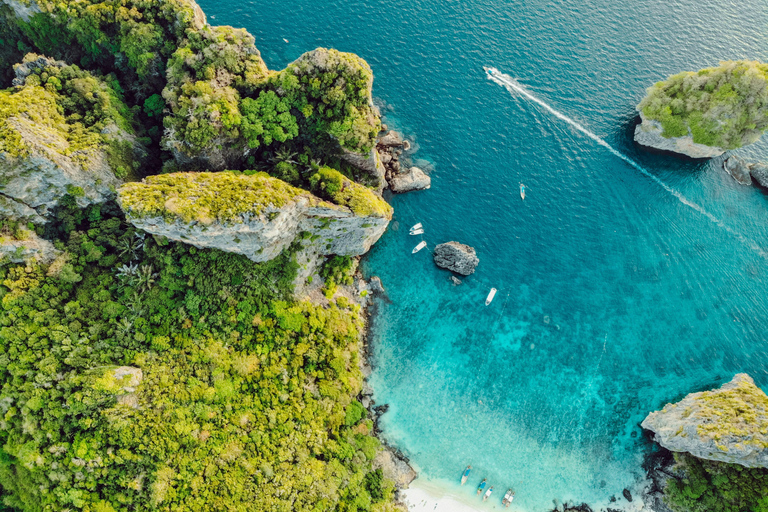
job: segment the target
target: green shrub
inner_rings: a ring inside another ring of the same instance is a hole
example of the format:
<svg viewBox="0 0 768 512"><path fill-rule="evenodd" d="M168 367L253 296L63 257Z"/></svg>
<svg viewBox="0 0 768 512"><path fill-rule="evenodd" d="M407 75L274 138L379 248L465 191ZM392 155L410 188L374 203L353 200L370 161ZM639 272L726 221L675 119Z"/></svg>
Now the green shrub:
<svg viewBox="0 0 768 512"><path fill-rule="evenodd" d="M709 512L717 510L719 512L768 512L768 468L747 468L740 465L699 459L688 454L675 454L677 473L681 475L679 479L670 479L664 491L666 503L676 512Z"/></svg>

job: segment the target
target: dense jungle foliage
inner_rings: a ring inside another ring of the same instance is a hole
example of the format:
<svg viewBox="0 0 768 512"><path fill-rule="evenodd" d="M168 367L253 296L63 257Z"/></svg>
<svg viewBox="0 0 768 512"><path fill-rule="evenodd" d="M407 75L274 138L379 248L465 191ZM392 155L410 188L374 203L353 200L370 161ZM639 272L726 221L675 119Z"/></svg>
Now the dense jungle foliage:
<svg viewBox="0 0 768 512"><path fill-rule="evenodd" d="M32 231L54 242L60 254L52 264L7 264L0 266L0 505L24 511L212 510L382 512L392 510L393 485L371 462L380 449L365 409L355 399L362 387L358 349L362 323L359 308L341 297L322 307L293 299L291 287L298 267L291 251L263 265L222 251L203 250L151 236L129 225L115 202L78 208L73 195L64 195L50 222L36 226L0 218L0 236L15 239ZM150 164L131 160L130 144L109 153L111 169L122 179L178 169L200 154L233 151L236 170L257 169L306 189L323 184L309 179L329 161L337 162L342 148L369 151L380 124L370 102L371 68L354 55L320 49L284 72L269 72L247 31L205 25L202 13L184 0L18 0L13 8L0 4L0 62L5 90L0 91L0 153L24 157L24 135L15 128L21 123L40 136L52 131L69 143L65 151L75 155L108 141L113 124L137 136L153 155ZM245 172L149 177L177 187L182 176L203 187L214 205L208 213L218 215L267 202L277 205L288 194L307 194L261 172ZM330 169L324 174L342 185L333 198L352 207L391 213L389 206L367 189ZM354 261L337 257L323 267L329 289L349 282ZM155 202L201 221L200 193L187 206L169 203L161 186Z"/></svg>
<svg viewBox="0 0 768 512"><path fill-rule="evenodd" d="M768 468L749 468L736 464L731 464L700 459L685 453L675 454L677 472L682 474L682 478L669 480L664 491L666 503L676 512L768 512Z"/></svg>
<svg viewBox="0 0 768 512"><path fill-rule="evenodd" d="M393 488L370 465L379 447L363 408L353 400L362 386L358 355L359 309L341 299L327 308L291 301L290 284L297 268L290 254L260 265L240 256L153 239L123 222L115 205L96 205L85 210L61 209L56 229L63 254L47 269L33 264L5 266L0 272L2 278L0 320L0 442L0 482L9 494L5 503L23 510L247 510L387 510ZM116 367L140 367L144 378L133 393L109 380Z"/></svg>
<svg viewBox="0 0 768 512"><path fill-rule="evenodd" d="M647 94L638 107L646 117L661 122L664 137L679 137L691 134L696 143L728 149L734 149L755 142L768 127L768 65L753 61L727 61L717 67L703 69L697 72L688 72L677 74L649 88Z"/></svg>

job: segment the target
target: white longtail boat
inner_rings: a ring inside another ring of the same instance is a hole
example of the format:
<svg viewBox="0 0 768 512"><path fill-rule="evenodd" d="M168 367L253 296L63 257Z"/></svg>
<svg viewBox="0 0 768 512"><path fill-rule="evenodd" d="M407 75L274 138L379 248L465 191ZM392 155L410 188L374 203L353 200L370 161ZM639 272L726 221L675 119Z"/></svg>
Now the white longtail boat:
<svg viewBox="0 0 768 512"><path fill-rule="evenodd" d="M492 302L494 298L497 291L497 289L492 287L486 299L485 304L487 306Z"/></svg>
<svg viewBox="0 0 768 512"><path fill-rule="evenodd" d="M412 254L416 253L423 249L427 245L426 241L422 241L412 250Z"/></svg>

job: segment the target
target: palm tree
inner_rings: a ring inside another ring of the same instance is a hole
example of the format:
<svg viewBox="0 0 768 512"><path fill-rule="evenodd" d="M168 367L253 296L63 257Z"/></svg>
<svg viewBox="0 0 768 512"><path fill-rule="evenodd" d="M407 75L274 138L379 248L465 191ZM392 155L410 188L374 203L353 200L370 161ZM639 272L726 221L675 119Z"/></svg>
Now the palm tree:
<svg viewBox="0 0 768 512"><path fill-rule="evenodd" d="M275 154L270 160L276 163L284 162L292 164L298 164L293 158L298 154L295 152L291 152L288 148L282 147L277 150Z"/></svg>

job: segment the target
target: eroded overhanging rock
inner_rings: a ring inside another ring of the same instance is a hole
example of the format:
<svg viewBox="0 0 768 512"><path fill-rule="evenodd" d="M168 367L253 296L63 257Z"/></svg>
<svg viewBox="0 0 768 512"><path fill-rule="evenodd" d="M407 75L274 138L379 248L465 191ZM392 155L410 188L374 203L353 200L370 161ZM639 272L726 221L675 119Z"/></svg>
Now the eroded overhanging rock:
<svg viewBox="0 0 768 512"><path fill-rule="evenodd" d="M641 145L663 151L667 151L681 154L693 158L699 159L716 157L722 155L726 149L695 143L691 134L681 137L673 137L667 138L662 135L663 129L660 122L646 118L641 112L640 114L642 123L636 126L634 137L636 142Z"/></svg>
<svg viewBox="0 0 768 512"><path fill-rule="evenodd" d="M747 374L737 374L732 381L715 390L690 394L678 403L668 404L660 411L650 413L642 423L643 428L653 431L657 442L667 449L677 452L687 452L699 458L738 464L748 467L768 467L768 397Z"/></svg>
<svg viewBox="0 0 768 512"><path fill-rule="evenodd" d="M118 201L132 224L148 232L203 248L214 248L243 255L256 262L264 262L275 258L295 241L301 241L305 251L311 251L317 254L355 256L364 254L383 234L391 218L391 207L365 215L356 214L352 209L324 201L310 193L263 174L247 176L225 172L221 173L181 173L152 176L139 183L128 183L119 190Z"/></svg>
<svg viewBox="0 0 768 512"><path fill-rule="evenodd" d="M11 263L21 263L33 260L43 264L49 264L53 262L60 253L50 241L41 238L32 232L28 232L26 237L22 240L0 237L0 264Z"/></svg>

